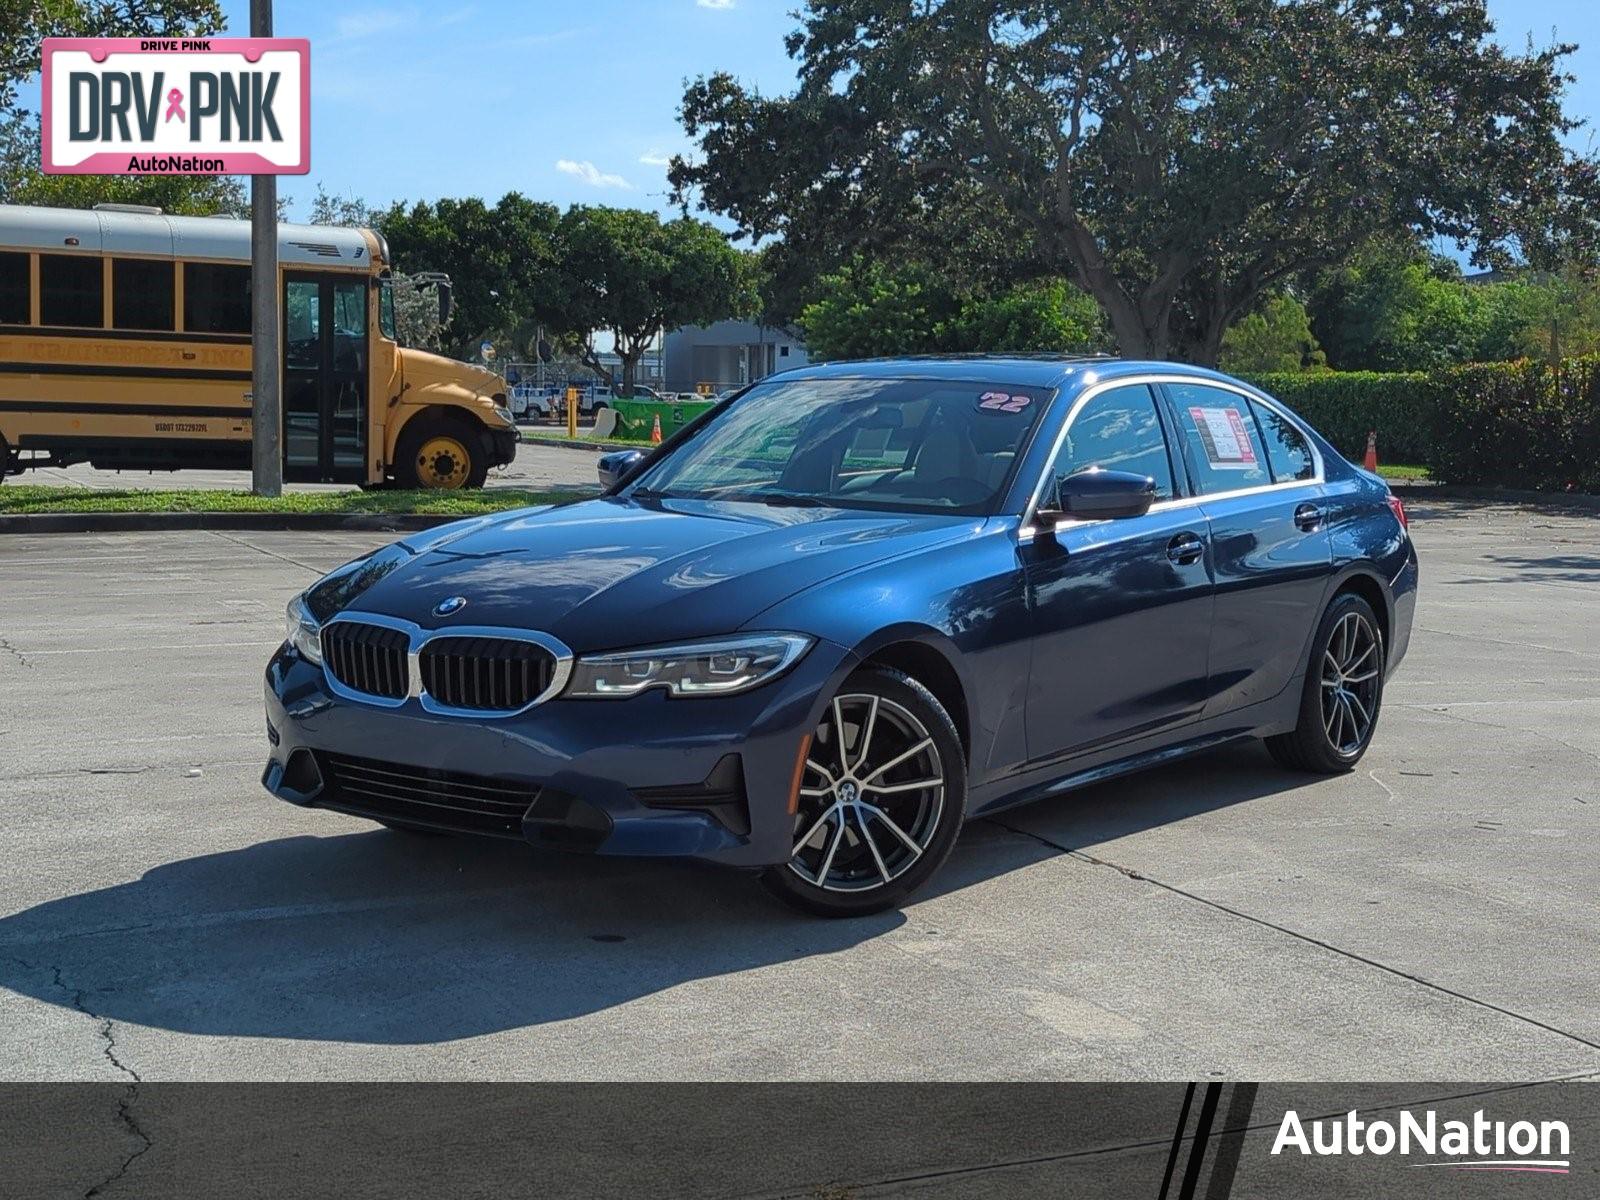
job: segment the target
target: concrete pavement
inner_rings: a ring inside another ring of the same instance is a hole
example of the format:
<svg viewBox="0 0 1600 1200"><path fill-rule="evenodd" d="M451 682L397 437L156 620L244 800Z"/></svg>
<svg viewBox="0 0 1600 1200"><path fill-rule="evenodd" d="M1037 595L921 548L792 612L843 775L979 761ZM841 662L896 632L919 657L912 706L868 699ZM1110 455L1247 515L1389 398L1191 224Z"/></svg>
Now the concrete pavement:
<svg viewBox="0 0 1600 1200"><path fill-rule="evenodd" d="M1410 656L1388 691L1378 740L1357 773L1327 780L1280 772L1256 746L1236 747L970 825L935 887L903 912L854 922L821 922L790 914L745 876L682 865L558 857L468 840L416 840L334 814L294 809L262 792L261 667L281 636L283 601L323 571L376 544L380 535L195 533L0 537L0 1028L0 1079L296 1079L1523 1079L1600 1073L1600 1007L1594 1003L1600 856L1600 651L1591 628L1600 595L1600 519L1436 501L1413 506L1425 581ZM586 468L590 457L543 449Z"/></svg>

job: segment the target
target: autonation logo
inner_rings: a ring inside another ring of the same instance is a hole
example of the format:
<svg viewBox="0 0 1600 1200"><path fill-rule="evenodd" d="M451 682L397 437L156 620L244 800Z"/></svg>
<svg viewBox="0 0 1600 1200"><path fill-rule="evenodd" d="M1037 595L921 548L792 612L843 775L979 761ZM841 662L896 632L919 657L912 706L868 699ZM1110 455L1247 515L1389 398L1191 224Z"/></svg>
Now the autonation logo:
<svg viewBox="0 0 1600 1200"><path fill-rule="evenodd" d="M1438 1161L1409 1163L1414 1167L1438 1167L1456 1170L1567 1174L1570 1168L1570 1133L1565 1121L1511 1121L1490 1120L1482 1109L1475 1112L1470 1121L1454 1120L1439 1121L1435 1112L1426 1110L1420 1118L1410 1110L1400 1110L1396 1120L1376 1119L1363 1121L1354 1109L1340 1117L1311 1119L1308 1126L1294 1109L1286 1112L1271 1151L1274 1156L1296 1150L1303 1156L1375 1155L1426 1156Z"/></svg>

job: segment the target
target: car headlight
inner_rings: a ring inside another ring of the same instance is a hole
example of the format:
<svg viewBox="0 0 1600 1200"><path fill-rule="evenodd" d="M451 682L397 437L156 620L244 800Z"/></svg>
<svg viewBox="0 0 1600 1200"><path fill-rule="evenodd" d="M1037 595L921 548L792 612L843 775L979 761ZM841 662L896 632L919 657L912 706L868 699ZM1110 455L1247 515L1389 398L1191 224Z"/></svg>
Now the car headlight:
<svg viewBox="0 0 1600 1200"><path fill-rule="evenodd" d="M496 415L501 421L508 425L515 424L515 419L509 408L496 403L493 407Z"/></svg>
<svg viewBox="0 0 1600 1200"><path fill-rule="evenodd" d="M691 697L736 694L769 682L793 665L814 641L803 635L774 633L744 636L590 656L578 659L565 695L574 698L625 698L653 688L665 688L671 696Z"/></svg>
<svg viewBox="0 0 1600 1200"><path fill-rule="evenodd" d="M286 611L286 624L287 640L311 663L320 666L323 662L320 641L320 627L306 606L303 596L297 596L288 603Z"/></svg>

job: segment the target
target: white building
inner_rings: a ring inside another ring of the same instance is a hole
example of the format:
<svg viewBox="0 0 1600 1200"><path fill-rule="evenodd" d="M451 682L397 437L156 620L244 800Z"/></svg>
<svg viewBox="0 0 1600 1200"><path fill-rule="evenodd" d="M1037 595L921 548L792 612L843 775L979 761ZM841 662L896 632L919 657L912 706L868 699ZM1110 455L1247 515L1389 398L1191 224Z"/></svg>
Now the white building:
<svg viewBox="0 0 1600 1200"><path fill-rule="evenodd" d="M750 383L771 374L807 364L810 360L805 345L791 331L744 321L724 320L705 327L685 327L667 334L664 345L663 386L666 391L690 392L708 387L714 392Z"/></svg>

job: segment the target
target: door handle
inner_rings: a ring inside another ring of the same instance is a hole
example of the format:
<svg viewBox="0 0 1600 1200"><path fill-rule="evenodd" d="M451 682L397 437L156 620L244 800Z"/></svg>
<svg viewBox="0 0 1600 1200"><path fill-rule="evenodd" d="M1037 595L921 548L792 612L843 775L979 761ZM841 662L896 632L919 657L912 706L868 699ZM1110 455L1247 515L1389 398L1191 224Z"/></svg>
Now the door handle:
<svg viewBox="0 0 1600 1200"><path fill-rule="evenodd" d="M1303 531L1309 532L1318 529L1323 524L1324 514L1321 506L1313 503L1303 503L1295 509L1293 519L1296 526Z"/></svg>
<svg viewBox="0 0 1600 1200"><path fill-rule="evenodd" d="M1190 565L1200 560L1204 553L1204 543L1195 533L1185 531L1176 535L1169 541L1167 548L1167 557L1173 562L1180 565Z"/></svg>

